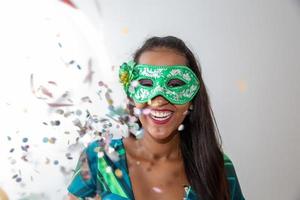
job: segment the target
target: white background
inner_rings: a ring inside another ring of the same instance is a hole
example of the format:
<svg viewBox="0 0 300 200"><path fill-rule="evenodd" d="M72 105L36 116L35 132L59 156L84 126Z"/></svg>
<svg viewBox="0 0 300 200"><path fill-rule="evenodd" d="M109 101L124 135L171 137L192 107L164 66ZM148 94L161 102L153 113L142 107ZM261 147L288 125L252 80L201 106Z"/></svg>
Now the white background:
<svg viewBox="0 0 300 200"><path fill-rule="evenodd" d="M16 131L13 126L19 125L20 129L29 130L33 127L43 106L36 103L25 91L30 89L27 79L31 72L40 75L40 79L52 71L50 62L58 65L61 55L53 45L56 41L50 42L57 29L47 27L44 22L32 20L46 15L59 25L52 25L67 35L63 43L69 45L65 57L75 57L78 62L85 63L88 57L93 57L96 61L98 77L102 77L113 85L113 81L107 75L114 76L108 68L130 59L132 54L148 36L174 35L183 39L197 55L202 66L203 76L206 83L223 142L224 150L233 161L246 199L261 200L300 200L300 148L299 144L300 102L299 74L300 70L300 0L294 0L229 0L225 1L209 0L172 1L168 0L97 0L93 1L79 0L74 1L78 8L89 18L89 22L77 11L49 6L51 1L14 1L9 5L1 1L1 36L1 99L1 136L6 137L6 131ZM87 89L72 81L82 78L80 73L65 71L63 77L69 77L66 84L84 93ZM51 199L58 199L53 192L57 190L48 175L44 174L44 182L37 190L52 194ZM12 189L13 184L6 181L11 176L2 171L0 185L11 194L18 189ZM28 108L31 113L31 126L23 121L24 109ZM16 115L12 115L12 110L7 107L7 102L11 102ZM62 178L53 171L52 177L58 180ZM27 62L28 54L37 56ZM41 63L46 71L42 74ZM1 150L2 160L7 158L3 155ZM98 32L94 32L91 23ZM29 66L31 71L25 69Z"/></svg>

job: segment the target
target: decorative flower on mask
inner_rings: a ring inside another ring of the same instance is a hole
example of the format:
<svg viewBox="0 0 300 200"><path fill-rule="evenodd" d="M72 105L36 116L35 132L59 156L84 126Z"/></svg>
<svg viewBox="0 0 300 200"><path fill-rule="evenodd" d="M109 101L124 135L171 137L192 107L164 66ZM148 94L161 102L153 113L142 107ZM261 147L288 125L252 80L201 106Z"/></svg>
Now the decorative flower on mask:
<svg viewBox="0 0 300 200"><path fill-rule="evenodd" d="M133 72L134 66L137 64L133 61L129 61L128 63L124 63L120 66L119 73L119 79L123 86L125 91L126 91L126 94L129 88L131 82L133 78Z"/></svg>

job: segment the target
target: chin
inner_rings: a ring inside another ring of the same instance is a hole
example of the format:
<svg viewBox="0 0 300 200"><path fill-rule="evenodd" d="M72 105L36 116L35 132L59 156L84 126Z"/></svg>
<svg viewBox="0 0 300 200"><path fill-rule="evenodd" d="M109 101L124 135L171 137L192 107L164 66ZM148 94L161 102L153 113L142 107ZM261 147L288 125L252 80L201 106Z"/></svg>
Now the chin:
<svg viewBox="0 0 300 200"><path fill-rule="evenodd" d="M174 137L178 132L176 131L166 131L160 130L152 131L154 130L149 130L148 133L153 139L159 142L164 143L169 141L173 139Z"/></svg>

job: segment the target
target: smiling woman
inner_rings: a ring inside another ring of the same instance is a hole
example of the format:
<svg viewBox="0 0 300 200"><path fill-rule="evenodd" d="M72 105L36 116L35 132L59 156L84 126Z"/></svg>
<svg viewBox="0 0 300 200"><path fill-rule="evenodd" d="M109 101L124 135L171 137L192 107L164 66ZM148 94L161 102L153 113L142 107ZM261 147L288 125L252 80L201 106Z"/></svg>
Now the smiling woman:
<svg viewBox="0 0 300 200"><path fill-rule="evenodd" d="M94 142L86 149L81 158L72 182L68 188L72 199L98 196L105 200L113 199L160 200L180 199L191 200L201 199L206 200L244 200L232 162L222 151L218 138L219 137L199 66L193 54L183 41L173 36L166 37L154 37L147 40L141 48L136 51L132 62L124 63L120 68L120 78L130 102L129 111L137 115L138 123L142 126L143 137L139 139L133 136L118 140L111 140L108 149L102 140ZM112 159L108 152L118 152L119 159Z"/></svg>

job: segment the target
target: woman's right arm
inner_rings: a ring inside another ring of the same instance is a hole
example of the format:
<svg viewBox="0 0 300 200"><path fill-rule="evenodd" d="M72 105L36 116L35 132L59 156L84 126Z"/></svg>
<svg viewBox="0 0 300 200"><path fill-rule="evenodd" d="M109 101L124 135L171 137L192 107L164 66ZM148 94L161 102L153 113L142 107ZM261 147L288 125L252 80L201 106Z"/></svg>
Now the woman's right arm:
<svg viewBox="0 0 300 200"><path fill-rule="evenodd" d="M69 183L68 190L69 194L68 195L68 200L83 200L88 197L94 197L95 200L99 200L99 198L95 197L97 194L97 158L98 160L97 154L94 149L98 146L98 142L93 142L83 151L80 157L76 168L70 184Z"/></svg>

